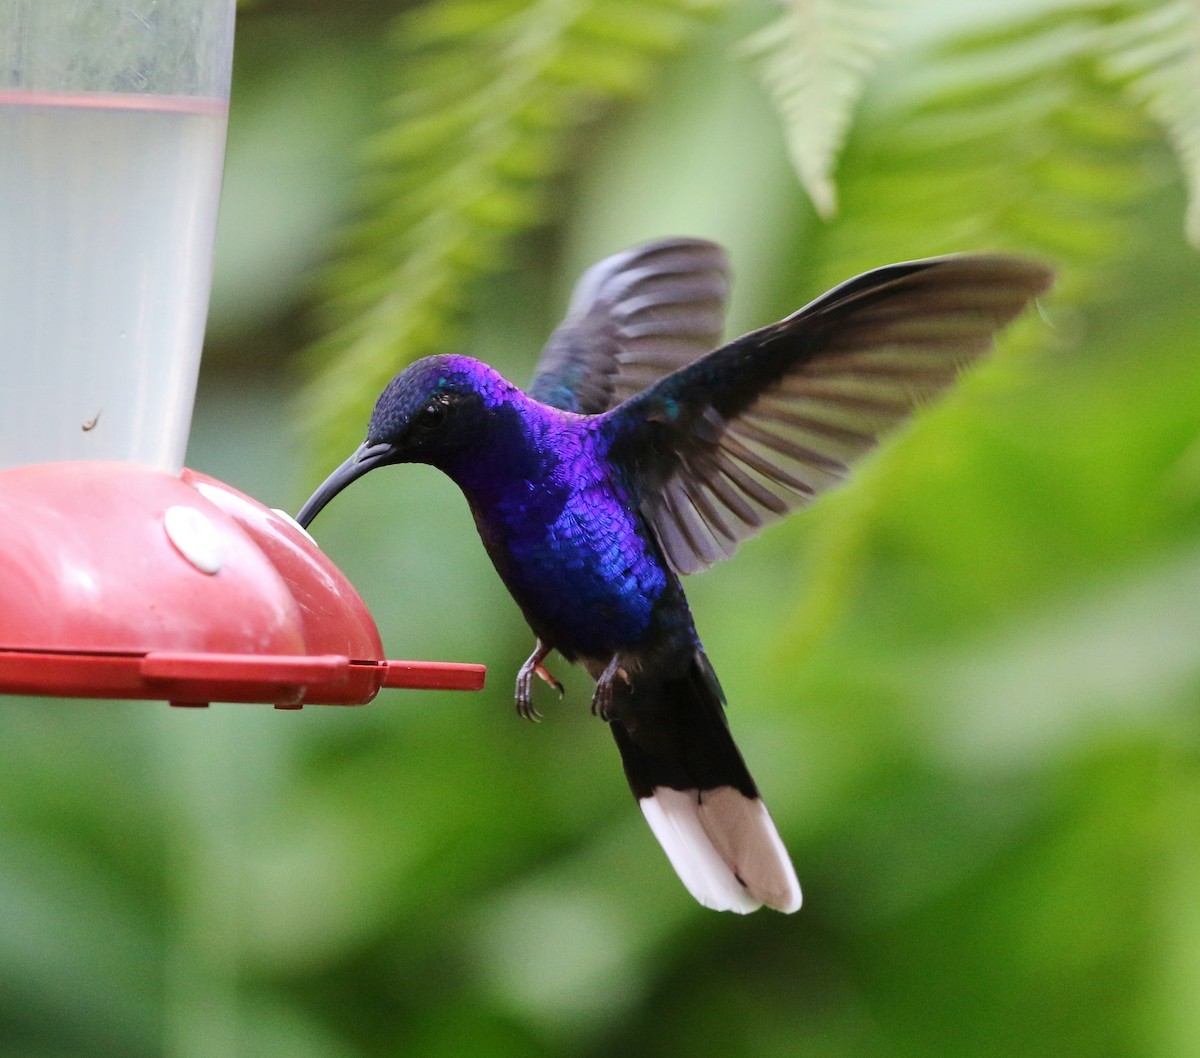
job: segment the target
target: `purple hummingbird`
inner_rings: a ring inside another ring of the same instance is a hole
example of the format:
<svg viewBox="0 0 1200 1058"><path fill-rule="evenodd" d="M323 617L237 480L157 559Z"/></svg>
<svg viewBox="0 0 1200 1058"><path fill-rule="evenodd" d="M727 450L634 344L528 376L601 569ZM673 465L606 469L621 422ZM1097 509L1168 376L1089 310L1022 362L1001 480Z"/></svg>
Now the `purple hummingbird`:
<svg viewBox="0 0 1200 1058"><path fill-rule="evenodd" d="M515 695L519 715L537 720L531 694L534 676L563 691L544 663L551 651L585 667L596 682L592 711L609 724L632 792L683 884L705 907L746 913L765 905L787 913L799 909L802 895L792 863L727 726L724 694L697 634L680 579L733 554L740 542L845 478L850 465L990 348L995 334L1052 284L1052 272L1042 264L1006 254L967 254L889 265L848 280L783 320L720 345L730 278L725 252L712 242L679 238L651 243L603 260L585 273L574 290L566 320L552 333L527 394L481 361L459 355L431 355L412 364L389 382L375 406L364 443L319 487L297 516L304 527L345 486L378 466L416 461L438 467L462 488L489 556L536 637L534 651L518 672Z"/></svg>

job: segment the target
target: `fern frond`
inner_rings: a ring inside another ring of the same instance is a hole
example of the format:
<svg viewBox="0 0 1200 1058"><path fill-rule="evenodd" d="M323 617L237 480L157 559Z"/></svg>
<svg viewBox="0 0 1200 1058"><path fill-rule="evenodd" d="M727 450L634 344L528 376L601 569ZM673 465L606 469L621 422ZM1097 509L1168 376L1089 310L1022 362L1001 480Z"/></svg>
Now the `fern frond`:
<svg viewBox="0 0 1200 1058"><path fill-rule="evenodd" d="M329 336L316 351L317 374L309 389L309 418L321 442L344 446L361 430L369 402L404 362L449 347L470 281L499 267L507 239L545 219L548 188L566 167L579 130L611 102L644 90L658 62L678 48L691 29L725 0L436 0L400 18L394 31L399 90L389 107L389 123L370 146L364 200L346 252L328 281Z"/></svg>
<svg viewBox="0 0 1200 1058"><path fill-rule="evenodd" d="M889 0L783 0L784 11L776 20L746 39L741 51L755 61L761 79L780 115L791 160L818 214L827 219L835 213L837 198L833 172L865 83L887 48L887 33L893 12Z"/></svg>
<svg viewBox="0 0 1200 1058"><path fill-rule="evenodd" d="M1140 4L1131 16L1114 23L1107 36L1106 70L1116 78L1166 132L1182 168L1188 191L1188 204L1185 226L1190 243L1200 249L1200 5L1193 0L1171 0L1165 3Z"/></svg>
<svg viewBox="0 0 1200 1058"><path fill-rule="evenodd" d="M1110 5L1009 19L991 31L958 37L929 49L920 57L921 83L890 92L884 106L865 105L845 155L842 213L833 223L813 229L808 253L821 264L809 287L819 289L883 261L978 249L1004 249L1039 255L1060 270L1054 303L1078 304L1097 293L1112 263L1127 258L1136 237L1133 204L1159 186L1161 166L1146 163L1163 153L1154 129L1137 105L1117 91L1100 67L1104 37L1123 9ZM822 505L809 546L821 556L806 587L806 599L787 628L788 642L805 642L822 635L855 597L864 569L862 551L900 482L892 459L889 472ZM973 384L1003 386L1022 371L1021 358L1008 355L974 377ZM910 466L933 465L946 454L944 438L909 445ZM1005 337L1006 350L1037 332L1044 342L1046 330L1032 322ZM866 466L858 477L877 472Z"/></svg>
<svg viewBox="0 0 1200 1058"><path fill-rule="evenodd" d="M922 58L923 93L898 107L891 99L885 114L869 108L848 148L842 219L813 235L822 245L822 283L870 266L878 260L986 248L1038 253L1064 268L1058 293L1070 297L1077 280L1098 278L1098 268L1125 251L1133 236L1129 205L1157 185L1155 167L1145 164L1157 137L1136 106L1116 94L1099 67L1100 43L1117 7L1102 10L1074 9L1012 21L993 31L961 37L937 46Z"/></svg>

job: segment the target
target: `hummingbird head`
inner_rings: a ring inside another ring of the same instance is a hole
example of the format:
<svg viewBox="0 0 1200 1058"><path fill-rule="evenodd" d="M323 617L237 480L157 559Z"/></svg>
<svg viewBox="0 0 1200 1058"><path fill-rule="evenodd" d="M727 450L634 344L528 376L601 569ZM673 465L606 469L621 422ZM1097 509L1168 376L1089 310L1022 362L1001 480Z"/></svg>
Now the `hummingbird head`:
<svg viewBox="0 0 1200 1058"><path fill-rule="evenodd" d="M486 364L465 356L437 355L418 360L392 379L376 402L363 444L323 482L297 515L297 520L305 529L328 502L353 481L380 466L410 462L426 463L447 471L459 458L487 444L495 411L516 388Z"/></svg>

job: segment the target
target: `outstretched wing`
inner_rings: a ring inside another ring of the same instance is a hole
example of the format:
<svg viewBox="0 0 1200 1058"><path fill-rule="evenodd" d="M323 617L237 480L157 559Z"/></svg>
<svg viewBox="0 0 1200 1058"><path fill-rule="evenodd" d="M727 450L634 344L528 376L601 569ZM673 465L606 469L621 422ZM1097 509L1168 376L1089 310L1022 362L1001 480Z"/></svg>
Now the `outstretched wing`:
<svg viewBox="0 0 1200 1058"><path fill-rule="evenodd" d="M638 477L644 511L673 567L680 573L697 572L734 553L739 542L845 477L851 464L874 446L879 438L953 383L959 370L991 348L995 334L1052 284L1053 272L1042 264L1012 256L983 254L943 257L883 267L847 281L784 320L744 336L667 377L614 410L605 425L614 441L611 454Z"/></svg>
<svg viewBox="0 0 1200 1058"><path fill-rule="evenodd" d="M552 334L540 357L528 395L539 401L564 410L590 414L603 412L716 347L721 342L729 285L727 256L720 246L704 240L677 238L647 244L604 259L585 272L575 287L565 320Z"/></svg>

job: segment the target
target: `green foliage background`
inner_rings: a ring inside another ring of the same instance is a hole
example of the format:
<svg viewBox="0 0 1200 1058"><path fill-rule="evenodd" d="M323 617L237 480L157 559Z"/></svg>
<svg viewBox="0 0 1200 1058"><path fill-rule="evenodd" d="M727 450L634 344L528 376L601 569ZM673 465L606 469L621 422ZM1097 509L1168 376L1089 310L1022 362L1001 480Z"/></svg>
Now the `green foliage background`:
<svg viewBox="0 0 1200 1058"><path fill-rule="evenodd" d="M438 349L468 350L524 381L578 271L604 254L661 234L704 234L728 245L738 274L731 331L773 320L858 269L923 254L1000 247L1038 253L1060 267L1059 288L958 391L864 465L852 483L688 585L700 630L731 699L730 720L793 853L807 901L798 915L717 916L692 904L641 821L578 673L540 728L514 718L509 691L530 637L483 557L461 497L432 471L414 466L369 476L321 516L316 535L373 607L391 656L487 662L489 689L475 696L389 692L363 710L220 707L189 713L151 704L5 700L0 709L0 1055L7 1056L651 1056L1177 1056L1200 1053L1200 270L1195 251L1200 130L1200 16L1189 2L793 0L789 5L678 0L435 0L401 11L393 0L261 0L243 7L211 328L189 464L292 510L357 441L378 387L409 358Z"/></svg>

